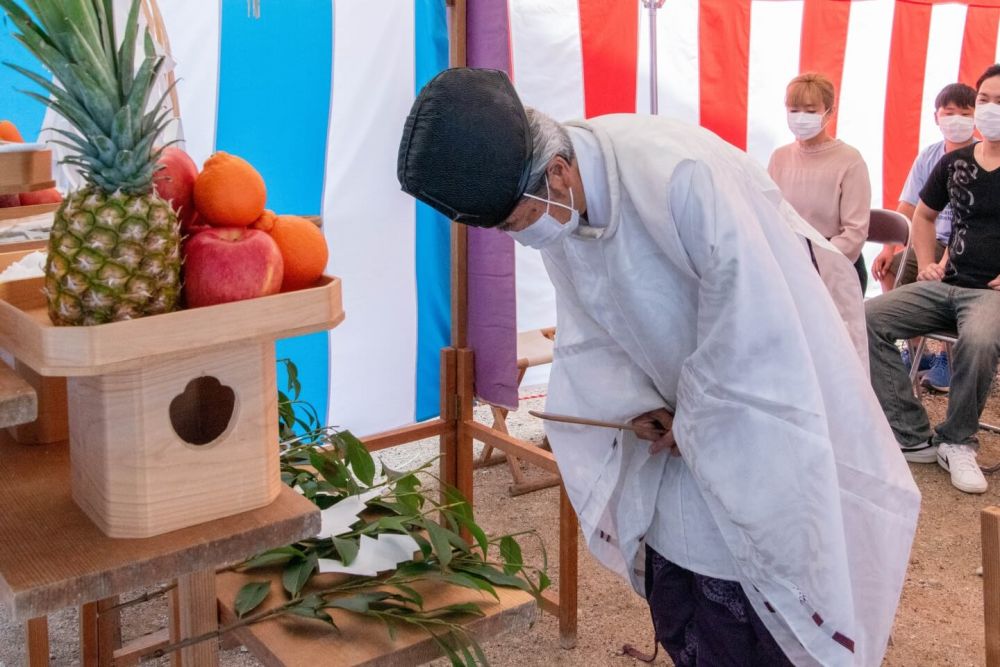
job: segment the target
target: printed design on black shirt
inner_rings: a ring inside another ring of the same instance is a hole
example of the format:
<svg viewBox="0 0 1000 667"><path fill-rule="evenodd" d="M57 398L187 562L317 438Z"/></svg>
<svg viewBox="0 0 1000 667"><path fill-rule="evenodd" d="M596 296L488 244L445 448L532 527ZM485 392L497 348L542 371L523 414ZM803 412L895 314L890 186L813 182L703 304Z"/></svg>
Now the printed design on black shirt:
<svg viewBox="0 0 1000 667"><path fill-rule="evenodd" d="M970 214L975 202L975 196L967 186L979 176L979 166L964 159L956 159L952 166L951 177L948 182L948 193L953 212L953 227L949 251L949 257L957 257L963 255L965 250L965 237L967 229L965 218ZM945 276L956 274L956 269L953 263L949 261L946 267Z"/></svg>

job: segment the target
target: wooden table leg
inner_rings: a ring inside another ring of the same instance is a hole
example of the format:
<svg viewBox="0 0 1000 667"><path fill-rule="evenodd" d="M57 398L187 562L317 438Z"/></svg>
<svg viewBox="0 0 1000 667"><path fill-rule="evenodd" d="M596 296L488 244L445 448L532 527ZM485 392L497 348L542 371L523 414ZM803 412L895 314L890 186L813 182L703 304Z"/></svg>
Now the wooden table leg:
<svg viewBox="0 0 1000 667"><path fill-rule="evenodd" d="M114 654L121 644L120 612L115 608L119 601L118 595L95 602L84 604L80 610L80 636L81 660L83 667L110 667L115 663Z"/></svg>
<svg viewBox="0 0 1000 667"><path fill-rule="evenodd" d="M559 614L560 646L564 649L575 648L577 641L578 575L578 520L564 487L560 485L560 509L559 518L560 534L559 547L560 551L559 594Z"/></svg>
<svg viewBox="0 0 1000 667"><path fill-rule="evenodd" d="M208 633L218 628L218 612L214 570L204 570L177 578L177 586L171 594L171 641L178 641ZM171 653L173 667L213 667L218 665L218 640L213 638Z"/></svg>
<svg viewBox="0 0 1000 667"><path fill-rule="evenodd" d="M44 616L28 620L25 629L26 665L30 667L49 667L49 647L47 617Z"/></svg>

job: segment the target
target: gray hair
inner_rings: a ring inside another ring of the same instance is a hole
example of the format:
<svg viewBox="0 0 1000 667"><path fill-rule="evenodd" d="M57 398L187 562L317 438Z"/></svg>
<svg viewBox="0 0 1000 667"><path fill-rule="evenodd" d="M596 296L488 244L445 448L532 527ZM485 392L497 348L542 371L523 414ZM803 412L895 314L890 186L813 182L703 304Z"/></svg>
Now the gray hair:
<svg viewBox="0 0 1000 667"><path fill-rule="evenodd" d="M525 193L538 195L545 191L545 183L544 178L546 169L550 161L558 155L571 162L575 159L575 153L568 132L561 124L542 112L530 107L525 107L532 141L532 155L530 173Z"/></svg>

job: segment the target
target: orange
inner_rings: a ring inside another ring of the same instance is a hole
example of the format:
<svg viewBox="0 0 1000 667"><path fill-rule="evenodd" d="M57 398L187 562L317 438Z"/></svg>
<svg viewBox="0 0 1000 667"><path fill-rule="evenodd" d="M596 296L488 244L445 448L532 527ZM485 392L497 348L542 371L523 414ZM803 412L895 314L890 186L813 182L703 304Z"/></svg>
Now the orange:
<svg viewBox="0 0 1000 667"><path fill-rule="evenodd" d="M251 225L263 213L267 196L265 183L258 171L244 159L222 152L217 152L206 161L194 184L194 194L195 208L203 220L212 226L235 227L245 227Z"/></svg>
<svg viewBox="0 0 1000 667"><path fill-rule="evenodd" d="M0 120L0 140L11 142L22 143L25 141L17 128L10 120Z"/></svg>
<svg viewBox="0 0 1000 667"><path fill-rule="evenodd" d="M313 286L322 275L328 261L328 250L323 232L311 222L301 217L289 215L282 215L275 218L269 233L277 244L281 253L284 265L284 276L282 284L282 291L290 291Z"/></svg>

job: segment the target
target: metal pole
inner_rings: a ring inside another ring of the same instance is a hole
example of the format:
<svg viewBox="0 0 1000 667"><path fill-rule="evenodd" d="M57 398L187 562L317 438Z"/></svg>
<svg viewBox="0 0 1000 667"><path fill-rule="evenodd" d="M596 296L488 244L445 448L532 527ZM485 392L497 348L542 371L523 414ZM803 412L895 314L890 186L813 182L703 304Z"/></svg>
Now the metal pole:
<svg viewBox="0 0 1000 667"><path fill-rule="evenodd" d="M650 113L655 116L658 112L658 82L657 59L657 37L656 22L657 10L661 8L666 0L643 0L643 5L649 10L649 31L650 53Z"/></svg>

